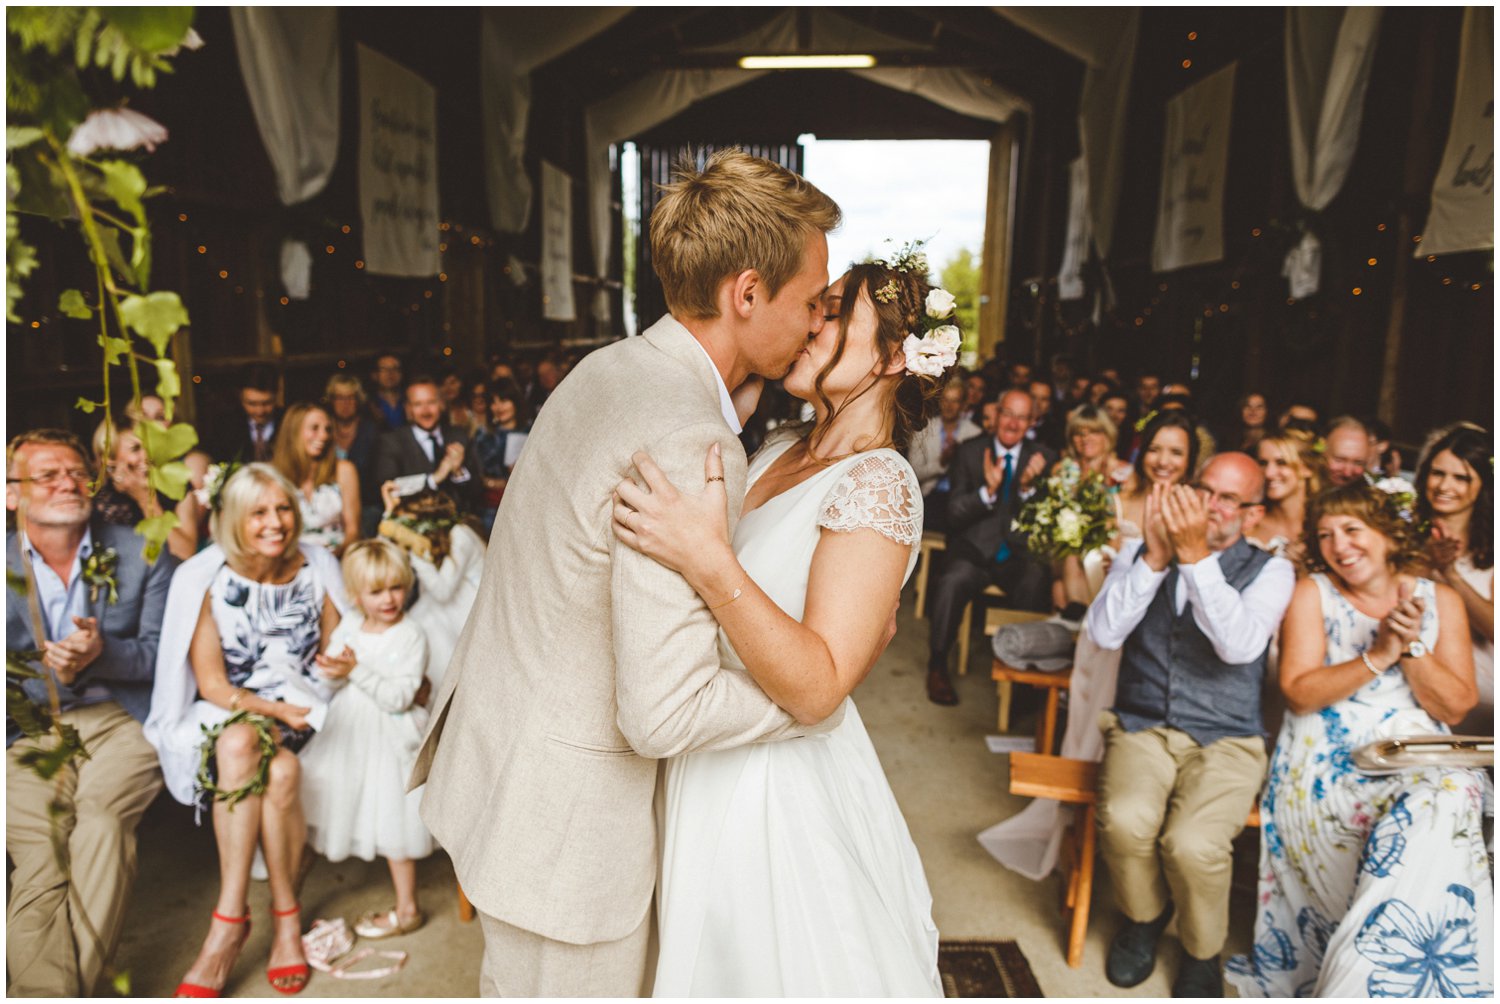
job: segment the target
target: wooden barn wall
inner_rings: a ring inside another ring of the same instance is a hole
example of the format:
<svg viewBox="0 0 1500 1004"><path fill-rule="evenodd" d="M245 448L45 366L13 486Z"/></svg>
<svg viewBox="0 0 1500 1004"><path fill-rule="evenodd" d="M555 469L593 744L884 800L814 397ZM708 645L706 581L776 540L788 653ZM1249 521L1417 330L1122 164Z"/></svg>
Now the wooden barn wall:
<svg viewBox="0 0 1500 1004"><path fill-rule="evenodd" d="M1065 226L1068 161L1077 156L1076 129L1037 127L1039 148L1029 152L1037 172L1024 175L1021 232L1010 322L1012 350L1040 361L1057 351L1071 351L1090 367L1117 366L1127 375L1149 366L1169 378L1187 379L1197 362L1194 388L1202 417L1214 423L1231 422L1237 398L1250 391L1267 392L1275 409L1293 398L1308 398L1330 414L1377 414L1393 294L1402 268L1406 287L1393 426L1398 440L1417 443L1428 428L1461 418L1492 424L1494 355L1491 252L1409 260L1423 224L1452 106L1461 9L1386 8L1353 167L1336 200L1313 220L1297 203L1289 169L1282 8L1218 10L1144 9L1129 114L1127 165L1109 271L1117 304L1096 328L1091 322L1093 301L1058 303L1054 294ZM1238 60L1225 209L1225 258L1220 263L1159 275L1150 270L1166 102L1186 87ZM1305 218L1323 242L1322 290L1314 297L1291 303L1281 265Z"/></svg>

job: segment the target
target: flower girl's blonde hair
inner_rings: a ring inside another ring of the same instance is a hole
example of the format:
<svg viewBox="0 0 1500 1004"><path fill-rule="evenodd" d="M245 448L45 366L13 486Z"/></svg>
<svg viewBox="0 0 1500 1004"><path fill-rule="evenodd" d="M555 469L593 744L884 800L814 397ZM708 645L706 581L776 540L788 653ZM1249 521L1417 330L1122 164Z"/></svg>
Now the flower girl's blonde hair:
<svg viewBox="0 0 1500 1004"><path fill-rule="evenodd" d="M356 541L345 551L342 561L342 571L346 589L354 602L364 591L376 589L392 584L398 584L407 589L412 586L414 575L406 552L391 542L379 537Z"/></svg>

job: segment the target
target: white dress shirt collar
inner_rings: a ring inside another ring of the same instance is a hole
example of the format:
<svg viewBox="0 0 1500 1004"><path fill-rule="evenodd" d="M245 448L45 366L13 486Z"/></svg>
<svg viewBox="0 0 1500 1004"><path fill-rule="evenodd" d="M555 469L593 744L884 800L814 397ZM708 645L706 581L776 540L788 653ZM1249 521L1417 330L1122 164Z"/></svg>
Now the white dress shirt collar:
<svg viewBox="0 0 1500 1004"><path fill-rule="evenodd" d="M719 392L721 408L724 419L735 434L739 435L743 430L743 426L738 417L732 397L717 366L710 355L697 338L693 336L692 341L700 350L708 361L716 380Z"/></svg>

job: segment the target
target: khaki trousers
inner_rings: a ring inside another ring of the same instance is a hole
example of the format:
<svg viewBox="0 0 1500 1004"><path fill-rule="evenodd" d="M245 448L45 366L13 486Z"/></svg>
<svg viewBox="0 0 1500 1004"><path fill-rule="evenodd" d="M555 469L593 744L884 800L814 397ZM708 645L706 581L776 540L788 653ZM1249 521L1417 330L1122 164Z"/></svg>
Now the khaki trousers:
<svg viewBox="0 0 1500 1004"><path fill-rule="evenodd" d="M64 712L61 720L77 729L90 759L77 761L49 782L19 764L21 752L38 744L22 737L7 752L7 851L15 865L7 914L7 960L10 996L88 996L118 943L128 893L136 872L136 827L163 784L156 752L144 738L140 724L113 701ZM56 796L64 809L58 821L70 864L72 889L54 854L48 805ZM78 912L81 908L102 942L102 951Z"/></svg>
<svg viewBox="0 0 1500 1004"><path fill-rule="evenodd" d="M1105 712L1100 718L1106 745L1099 776L1097 811L1100 846L1121 910L1134 922L1150 922L1161 915L1170 900L1176 903L1179 936L1185 951L1196 959L1209 959L1220 953L1227 934L1233 839L1241 832L1261 787L1268 759L1261 737L1226 738L1201 747L1185 733L1165 725L1131 733L1124 730L1114 712Z"/></svg>
<svg viewBox="0 0 1500 1004"><path fill-rule="evenodd" d="M579 945L552 940L514 926L478 911L485 944L481 975L480 995L487 997L649 997L654 965L648 972L649 951L654 912L654 905L635 931L618 941Z"/></svg>

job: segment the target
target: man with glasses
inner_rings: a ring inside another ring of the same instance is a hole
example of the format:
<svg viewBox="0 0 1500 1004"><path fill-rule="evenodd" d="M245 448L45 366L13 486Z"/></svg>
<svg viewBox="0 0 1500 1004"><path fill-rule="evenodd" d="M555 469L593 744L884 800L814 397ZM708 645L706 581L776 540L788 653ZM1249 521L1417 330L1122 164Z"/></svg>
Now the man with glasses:
<svg viewBox="0 0 1500 1004"><path fill-rule="evenodd" d="M377 357L373 371L375 391L372 404L377 415L382 418L388 429L399 429L407 424L406 404L403 388L404 373L400 358L392 352Z"/></svg>
<svg viewBox="0 0 1500 1004"><path fill-rule="evenodd" d="M1003 391L997 402L986 403L986 434L959 444L950 470L951 490L948 506L949 535L944 567L932 588L929 668L926 683L929 700L941 705L956 705L959 701L948 674L949 653L956 640L964 606L978 598L989 584L999 585L1018 609L1045 609L1049 601L1049 566L1028 554L1025 538L1011 529L1021 504L1033 494L1036 484L1055 458L1044 445L1024 438L1033 420L1034 402L1027 388Z"/></svg>
<svg viewBox="0 0 1500 1004"><path fill-rule="evenodd" d="M61 700L60 722L76 730L89 758L73 760L51 779L44 781L26 759L55 745L55 737L25 738L17 722L7 716L7 852L15 864L7 912L8 993L13 996L90 996L117 943L136 862L135 827L162 784L156 753L140 727L149 709L158 641L169 583L178 561L165 549L152 565L142 558L142 540L133 530L91 519L90 476L82 446L71 433L40 429L15 438L8 449L6 505L17 521L6 537L7 578L26 587L7 589L7 650L41 653L29 666L50 678ZM45 708L51 704L47 679L25 679L25 697ZM54 829L64 837L67 871L59 864L53 846Z"/></svg>
<svg viewBox="0 0 1500 1004"><path fill-rule="evenodd" d="M1154 485L1145 505L1144 543L1129 545L1117 559L1087 615L1087 630L1102 649L1122 649L1115 706L1100 719L1107 742L1099 776L1097 809L1100 845L1125 922L1112 942L1105 973L1115 986L1134 987L1152 974L1158 939L1175 910L1184 953L1173 996L1223 996L1218 957L1227 933L1232 841L1243 827L1262 784L1267 759L1260 705L1269 644L1291 599L1296 577L1289 561L1253 547L1243 535L1263 517L1264 478L1258 463L1237 451L1213 457L1194 486Z"/></svg>

